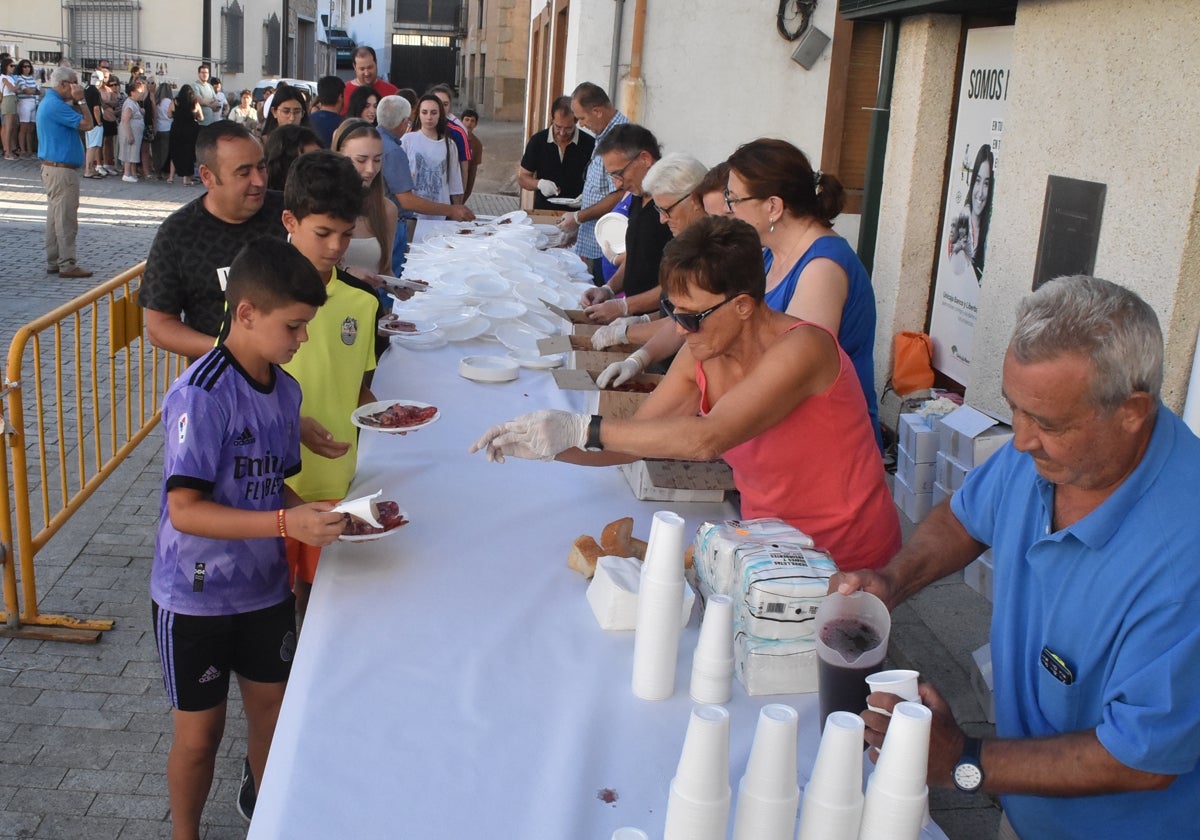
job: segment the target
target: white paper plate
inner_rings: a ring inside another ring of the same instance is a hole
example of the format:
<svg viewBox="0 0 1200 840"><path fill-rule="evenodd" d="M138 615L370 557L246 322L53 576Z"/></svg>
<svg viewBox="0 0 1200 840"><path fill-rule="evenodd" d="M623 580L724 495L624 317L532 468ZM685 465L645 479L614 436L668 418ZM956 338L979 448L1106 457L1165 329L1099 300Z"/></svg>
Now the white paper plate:
<svg viewBox="0 0 1200 840"><path fill-rule="evenodd" d="M377 327L381 333L391 336L414 336L429 333L436 328L434 324L423 321L412 320L396 315L389 315L379 320ZM394 328L391 324L397 322L406 322L412 325L413 330L403 330Z"/></svg>
<svg viewBox="0 0 1200 840"><path fill-rule="evenodd" d="M464 283L470 291L482 296L493 297L507 296L511 290L511 284L497 276L481 273L470 275L464 279Z"/></svg>
<svg viewBox="0 0 1200 840"><path fill-rule="evenodd" d="M608 246L608 249L617 254L625 253L625 235L628 224L628 217L618 213L608 213L597 220L595 227L595 234L597 241Z"/></svg>
<svg viewBox="0 0 1200 840"><path fill-rule="evenodd" d="M570 197L555 196L548 199L549 203L564 207L577 208L581 207L582 196L572 198Z"/></svg>
<svg viewBox="0 0 1200 840"><path fill-rule="evenodd" d="M352 423L359 428L366 430L393 434L397 433L414 431L429 425L440 419L440 411L436 412L431 419L411 426L397 427L381 427L364 420L365 417L378 413L396 404L421 408L433 407L427 403L404 399L394 400L382 400L366 404L356 409L351 416Z"/></svg>
<svg viewBox="0 0 1200 840"><path fill-rule="evenodd" d="M561 367L565 362L565 354L561 353L557 354L534 356L515 353L510 354L511 358L522 367L535 370L547 370Z"/></svg>
<svg viewBox="0 0 1200 840"><path fill-rule="evenodd" d="M400 514L406 520L403 524L381 532L359 535L345 535L339 536L338 540L345 542L368 542L384 538L393 534L401 530L405 525L412 524L407 512L401 509Z"/></svg>
<svg viewBox="0 0 1200 840"><path fill-rule="evenodd" d="M456 325L452 327L446 327L442 331L447 339L454 342L465 341L481 336L492 328L492 321L482 315L478 315L468 321Z"/></svg>
<svg viewBox="0 0 1200 840"><path fill-rule="evenodd" d="M499 216L494 220L493 224L498 225L513 225L522 224L528 220L528 214L522 210L516 210Z"/></svg>
<svg viewBox="0 0 1200 840"><path fill-rule="evenodd" d="M512 359L506 357L485 355L476 355L462 358L459 365L460 375L473 381L487 383L507 382L517 379L519 374L519 364Z"/></svg>
<svg viewBox="0 0 1200 840"><path fill-rule="evenodd" d="M388 275L378 275L386 290L390 292L395 288L410 290L416 292L425 293L430 290L430 285L426 282L417 282L416 280L400 278Z"/></svg>
<svg viewBox="0 0 1200 840"><path fill-rule="evenodd" d="M492 298L483 301L479 306L480 312L487 317L495 319L510 319L523 315L528 310L525 305L517 301L498 298Z"/></svg>
<svg viewBox="0 0 1200 840"><path fill-rule="evenodd" d="M439 329L434 332L414 338L408 338L401 336L391 336L392 344L399 344L406 349L417 350L431 350L446 346L448 342L446 337Z"/></svg>
<svg viewBox="0 0 1200 840"><path fill-rule="evenodd" d="M519 321L513 321L496 326L494 333L497 339L510 350L522 355L538 355L537 341L547 337L547 334L537 330Z"/></svg>
<svg viewBox="0 0 1200 840"><path fill-rule="evenodd" d="M435 322L440 329L450 329L467 323L479 317L480 313L478 308L474 306L464 306L460 305L455 309L449 309L434 317Z"/></svg>
<svg viewBox="0 0 1200 840"><path fill-rule="evenodd" d="M517 320L538 331L548 335L553 335L559 332L559 324L563 320L551 315L550 310L545 310L545 315L540 312L528 311L519 317Z"/></svg>

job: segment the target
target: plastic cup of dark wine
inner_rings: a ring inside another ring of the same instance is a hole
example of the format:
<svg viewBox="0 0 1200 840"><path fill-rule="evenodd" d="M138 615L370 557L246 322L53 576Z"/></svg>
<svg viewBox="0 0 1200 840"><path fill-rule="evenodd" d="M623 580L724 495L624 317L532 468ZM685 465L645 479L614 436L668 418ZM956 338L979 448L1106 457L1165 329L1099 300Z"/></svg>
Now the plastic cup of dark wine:
<svg viewBox="0 0 1200 840"><path fill-rule="evenodd" d="M823 731L826 718L834 711L844 711L858 714L867 708L866 697L870 693L864 677L882 670L890 632L891 619L886 607L878 598L863 590L846 595L831 593L825 597L815 617L816 646L818 657L818 674L820 722Z"/></svg>

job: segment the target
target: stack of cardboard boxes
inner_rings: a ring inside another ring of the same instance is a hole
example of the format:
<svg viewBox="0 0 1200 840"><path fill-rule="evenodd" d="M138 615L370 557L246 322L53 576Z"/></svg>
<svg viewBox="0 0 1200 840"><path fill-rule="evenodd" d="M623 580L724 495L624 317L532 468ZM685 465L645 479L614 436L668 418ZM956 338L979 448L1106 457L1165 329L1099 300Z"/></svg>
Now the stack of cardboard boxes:
<svg viewBox="0 0 1200 840"><path fill-rule="evenodd" d="M924 518L931 508L947 498L962 486L967 472L987 459L1012 437L1011 428L989 415L968 406L962 406L946 415L930 419L914 413L900 415L897 466L893 491L894 502L914 524Z"/></svg>

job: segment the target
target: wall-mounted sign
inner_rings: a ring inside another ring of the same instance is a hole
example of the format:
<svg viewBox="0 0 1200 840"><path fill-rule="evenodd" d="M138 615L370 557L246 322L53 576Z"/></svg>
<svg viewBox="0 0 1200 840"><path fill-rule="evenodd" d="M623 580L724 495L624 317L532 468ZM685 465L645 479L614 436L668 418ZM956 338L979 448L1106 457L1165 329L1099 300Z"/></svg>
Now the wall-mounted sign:
<svg viewBox="0 0 1200 840"><path fill-rule="evenodd" d="M934 367L960 383L968 383L980 292L984 280L987 236L992 216L994 188L1001 167L1001 145L1012 64L1012 26L968 29L965 48L956 119L951 148L951 170L949 174L929 331L934 343Z"/></svg>

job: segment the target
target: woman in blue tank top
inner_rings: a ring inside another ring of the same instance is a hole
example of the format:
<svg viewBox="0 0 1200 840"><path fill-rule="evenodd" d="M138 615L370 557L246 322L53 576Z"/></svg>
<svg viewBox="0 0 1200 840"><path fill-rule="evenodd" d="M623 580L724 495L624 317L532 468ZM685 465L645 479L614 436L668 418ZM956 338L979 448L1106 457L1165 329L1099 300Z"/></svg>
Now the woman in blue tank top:
<svg viewBox="0 0 1200 840"><path fill-rule="evenodd" d="M876 322L875 298L868 274L848 242L832 230L832 221L844 207L844 190L835 176L815 172L804 153L785 140L760 139L740 147L729 159L730 172L725 198L730 213L755 227L765 248L764 259L767 275L767 304L773 309L824 326L834 334L852 362L860 382L876 436L880 443L873 357Z"/></svg>

